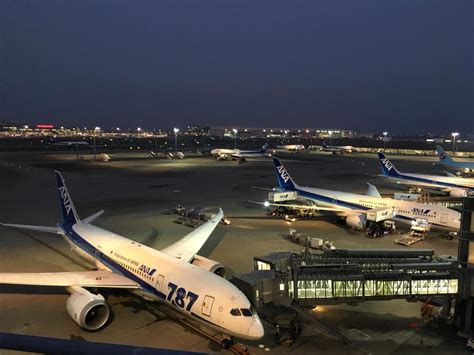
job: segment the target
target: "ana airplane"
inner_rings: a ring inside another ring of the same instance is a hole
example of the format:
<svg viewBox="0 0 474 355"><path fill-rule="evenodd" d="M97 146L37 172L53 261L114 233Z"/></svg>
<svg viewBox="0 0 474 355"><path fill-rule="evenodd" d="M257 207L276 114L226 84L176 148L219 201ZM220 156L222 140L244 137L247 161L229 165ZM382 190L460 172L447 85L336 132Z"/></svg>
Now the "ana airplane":
<svg viewBox="0 0 474 355"><path fill-rule="evenodd" d="M107 322L111 312L102 295L90 292L85 288L115 288L126 289L148 300L167 303L188 317L193 318L227 335L247 339L260 339L264 334L262 323L243 293L223 277L225 270L221 263L196 255L223 217L221 208L213 218L181 239L160 251L151 248L90 224L95 219L101 215L102 211L80 221L62 175L56 171L57 181L63 220L55 227L8 224L1 223L5 226L59 234L64 238L74 252L96 266L97 271L30 273L0 273L0 284L5 284L65 287L70 294L66 303L67 312L80 327L90 331L100 330Z"/></svg>
<svg viewBox="0 0 474 355"><path fill-rule="evenodd" d="M474 162L461 162L453 160L444 150L441 146L437 145L436 144L436 149L439 159L438 164L452 169L461 171L465 173L474 173Z"/></svg>
<svg viewBox="0 0 474 355"><path fill-rule="evenodd" d="M89 146L89 143L85 141L56 141L55 138L49 137L48 140L48 144L58 146L69 146L67 147L74 146Z"/></svg>
<svg viewBox="0 0 474 355"><path fill-rule="evenodd" d="M440 229L450 231L459 231L460 225L460 213L448 208L414 202L396 200L388 198L382 198L376 187L370 184L367 195L356 194L324 189L300 186L295 183L279 159L273 158L278 182L279 186L278 190L282 192L295 192L298 198L310 203L311 208L317 210L334 212L340 217L345 218L346 224L353 228L362 230L365 228L367 220L367 213L372 210L378 208L396 209L396 215L395 220L410 224L418 220L423 220ZM282 206L297 208L308 209L308 206L300 205L284 205ZM265 205L283 205L281 204L273 204L266 202Z"/></svg>
<svg viewBox="0 0 474 355"><path fill-rule="evenodd" d="M304 145L298 144L293 144L291 145L287 145L277 146L278 149L282 149L284 150L296 152L303 151L306 149Z"/></svg>
<svg viewBox="0 0 474 355"><path fill-rule="evenodd" d="M380 160L382 172L382 176L399 184L404 184L423 187L432 188L446 192L452 197L457 197L474 196L474 179L465 178L453 176L443 176L419 174L412 174L399 172L393 164L383 153L379 152L378 155Z"/></svg>
<svg viewBox="0 0 474 355"><path fill-rule="evenodd" d="M268 148L268 144L264 144L261 149L257 150L246 150L232 149L216 148L211 151L211 155L212 155L221 160L226 160L237 159L244 160L248 158L271 157L271 154L265 152Z"/></svg>
<svg viewBox="0 0 474 355"><path fill-rule="evenodd" d="M327 145L325 141L323 139L322 142L322 146L321 150L327 152L332 152L333 154L337 154L352 153L353 149L353 147L351 146L333 146Z"/></svg>

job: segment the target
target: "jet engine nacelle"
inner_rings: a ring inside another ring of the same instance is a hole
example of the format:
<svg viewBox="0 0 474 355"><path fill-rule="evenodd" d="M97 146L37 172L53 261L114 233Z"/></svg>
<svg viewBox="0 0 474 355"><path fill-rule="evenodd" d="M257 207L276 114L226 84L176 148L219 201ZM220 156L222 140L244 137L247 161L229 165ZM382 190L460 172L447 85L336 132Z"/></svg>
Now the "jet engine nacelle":
<svg viewBox="0 0 474 355"><path fill-rule="evenodd" d="M97 331L105 325L109 318L110 314L110 310L103 296L99 294L94 294L81 287L71 287L67 290L71 293L67 300L66 305L67 311L71 318L82 328L89 331Z"/></svg>
<svg viewBox="0 0 474 355"><path fill-rule="evenodd" d="M195 255L193 259L192 264L196 266L218 275L225 278L227 272L224 266L218 262L198 255Z"/></svg>
<svg viewBox="0 0 474 355"><path fill-rule="evenodd" d="M367 218L366 214L351 214L346 217L346 223L348 226L357 230L364 230L366 227Z"/></svg>
<svg viewBox="0 0 474 355"><path fill-rule="evenodd" d="M461 189L457 188L459 189L454 189L450 190L449 194L451 198L452 197L457 198L461 197L465 197L469 195L469 193L468 191L464 189Z"/></svg>

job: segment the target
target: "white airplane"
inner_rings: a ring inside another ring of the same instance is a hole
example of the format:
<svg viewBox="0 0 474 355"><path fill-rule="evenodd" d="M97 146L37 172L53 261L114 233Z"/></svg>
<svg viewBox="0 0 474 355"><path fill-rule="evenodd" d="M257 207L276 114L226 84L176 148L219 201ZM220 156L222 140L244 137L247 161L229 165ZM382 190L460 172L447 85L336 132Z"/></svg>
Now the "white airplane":
<svg viewBox="0 0 474 355"><path fill-rule="evenodd" d="M261 149L257 150L246 150L232 149L218 148L211 150L211 155L212 155L221 160L232 159L239 159L244 160L248 158L271 157L271 154L265 152L268 148L268 144L264 144Z"/></svg>
<svg viewBox="0 0 474 355"><path fill-rule="evenodd" d="M448 193L452 197L459 197L474 196L474 179L458 177L456 176L444 176L420 174L403 173L397 170L395 166L390 161L383 153L379 152L378 156L380 160L382 171L382 176L399 184L405 184L413 186L419 186L437 189Z"/></svg>
<svg viewBox="0 0 474 355"><path fill-rule="evenodd" d="M52 145L61 146L69 146L67 147L74 146L80 146L78 145L85 146L89 146L89 143L85 141L56 141L55 138L49 137L48 140L48 144Z"/></svg>
<svg viewBox="0 0 474 355"><path fill-rule="evenodd" d="M474 173L474 162L462 162L453 160L444 150L441 146L437 145L435 146L439 159L438 164L452 169L461 171L465 173Z"/></svg>
<svg viewBox="0 0 474 355"><path fill-rule="evenodd" d="M339 217L345 218L347 225L353 228L361 230L365 228L367 220L367 213L372 210L378 208L395 208L397 213L394 219L401 222L410 224L420 220L426 221L433 226L443 230L452 231L459 231L461 214L448 208L414 202L397 200L386 198L382 198L376 187L370 184L367 195L362 195L331 190L300 186L295 183L279 159L273 158L280 192L295 192L299 198L304 200L310 203L310 209L335 212ZM293 205L264 202L266 206L272 205L296 208L308 209L308 206L294 204Z"/></svg>
<svg viewBox="0 0 474 355"><path fill-rule="evenodd" d="M285 150L292 151L296 152L303 151L306 149L304 145L298 144L292 144L290 145L286 145L278 146L277 148Z"/></svg>
<svg viewBox="0 0 474 355"><path fill-rule="evenodd" d="M221 263L196 255L223 217L221 208L213 218L183 238L160 251L151 248L90 224L95 219L103 213L103 210L83 220L79 218L61 174L56 171L56 175L63 219L56 227L9 224L1 224L5 226L59 234L64 238L74 252L96 266L98 271L17 273L0 273L0 284L30 285L37 286L64 286L70 294L66 303L67 310L72 319L82 328L91 331L99 330L108 322L110 311L102 295L92 293L85 288L115 288L126 289L147 300L167 303L185 315L219 331L228 336L254 340L259 339L264 335L263 325L245 295L222 276L225 270Z"/></svg>
<svg viewBox="0 0 474 355"><path fill-rule="evenodd" d="M353 149L353 147L351 146L333 146L327 145L325 141L323 139L322 142L322 146L321 151L330 152L334 153L332 154L337 154L352 153Z"/></svg>

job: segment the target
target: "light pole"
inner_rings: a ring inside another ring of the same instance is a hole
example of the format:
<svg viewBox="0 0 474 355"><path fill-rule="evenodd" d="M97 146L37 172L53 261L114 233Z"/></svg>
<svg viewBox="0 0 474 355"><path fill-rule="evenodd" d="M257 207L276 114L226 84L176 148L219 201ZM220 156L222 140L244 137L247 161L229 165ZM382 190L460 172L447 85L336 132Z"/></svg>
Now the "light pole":
<svg viewBox="0 0 474 355"><path fill-rule="evenodd" d="M96 126L94 129L93 141L94 155L94 161L96 161L96 132L99 131L100 131L100 127Z"/></svg>
<svg viewBox="0 0 474 355"><path fill-rule="evenodd" d="M175 137L175 152L177 152L177 135L179 131L179 128L174 128L173 130Z"/></svg>
<svg viewBox="0 0 474 355"><path fill-rule="evenodd" d="M459 134L458 132L455 132L451 133L451 134L453 138L453 154L455 153L456 139L456 138Z"/></svg>
<svg viewBox="0 0 474 355"><path fill-rule="evenodd" d="M332 145L332 134L333 132L332 131L328 131L329 136L330 140L330 145Z"/></svg>
<svg viewBox="0 0 474 355"><path fill-rule="evenodd" d="M234 149L236 149L237 137L238 130L236 129L232 129L232 130L234 134Z"/></svg>
<svg viewBox="0 0 474 355"><path fill-rule="evenodd" d="M388 133L386 130L384 133L383 131L384 139L384 152L386 148L386 138Z"/></svg>

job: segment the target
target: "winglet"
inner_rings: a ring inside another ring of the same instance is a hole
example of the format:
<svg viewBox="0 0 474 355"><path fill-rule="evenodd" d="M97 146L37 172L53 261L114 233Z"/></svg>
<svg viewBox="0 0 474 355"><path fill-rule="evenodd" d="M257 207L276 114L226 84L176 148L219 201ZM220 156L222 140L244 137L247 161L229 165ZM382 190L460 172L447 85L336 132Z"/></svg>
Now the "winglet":
<svg viewBox="0 0 474 355"><path fill-rule="evenodd" d="M378 152L378 156L381 164L382 173L384 176L395 177L399 177L400 175L399 171L395 168L395 166L391 163L389 159L385 157L385 156L382 152Z"/></svg>
<svg viewBox="0 0 474 355"><path fill-rule="evenodd" d="M274 157L273 160L277 177L278 183L280 188L284 190L291 190L289 191L295 190L297 185L293 180L279 159Z"/></svg>
<svg viewBox="0 0 474 355"><path fill-rule="evenodd" d="M63 217L63 222L67 224L74 224L80 221L69 193L64 179L59 171L55 171L57 182L60 201Z"/></svg>

